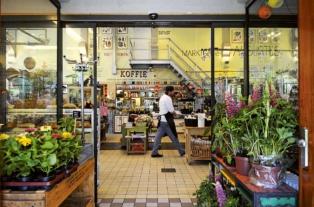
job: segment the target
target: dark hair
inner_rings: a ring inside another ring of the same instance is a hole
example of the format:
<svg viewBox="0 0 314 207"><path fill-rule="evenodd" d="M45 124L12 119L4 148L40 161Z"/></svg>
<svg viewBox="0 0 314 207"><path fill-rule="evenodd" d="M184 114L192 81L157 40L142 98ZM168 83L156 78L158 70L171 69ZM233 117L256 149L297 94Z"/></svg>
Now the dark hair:
<svg viewBox="0 0 314 207"><path fill-rule="evenodd" d="M169 95L168 94L169 91L173 91L174 89L174 87L172 86L167 86L165 92L165 94Z"/></svg>

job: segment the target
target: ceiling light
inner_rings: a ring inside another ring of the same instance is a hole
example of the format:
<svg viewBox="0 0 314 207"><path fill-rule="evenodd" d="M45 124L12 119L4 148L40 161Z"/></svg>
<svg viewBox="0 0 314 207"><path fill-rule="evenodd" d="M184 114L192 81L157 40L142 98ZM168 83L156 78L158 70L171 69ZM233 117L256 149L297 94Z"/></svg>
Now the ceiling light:
<svg viewBox="0 0 314 207"><path fill-rule="evenodd" d="M203 93L203 90L200 88L199 87L196 91L197 94L199 94Z"/></svg>
<svg viewBox="0 0 314 207"><path fill-rule="evenodd" d="M66 33L77 41L80 42L86 42L76 31L71 28L66 28Z"/></svg>

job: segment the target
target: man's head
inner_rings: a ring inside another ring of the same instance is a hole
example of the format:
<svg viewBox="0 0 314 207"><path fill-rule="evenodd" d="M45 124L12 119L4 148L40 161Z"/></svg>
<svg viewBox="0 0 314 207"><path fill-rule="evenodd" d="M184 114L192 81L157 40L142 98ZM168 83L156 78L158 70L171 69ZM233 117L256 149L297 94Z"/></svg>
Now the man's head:
<svg viewBox="0 0 314 207"><path fill-rule="evenodd" d="M172 96L174 92L174 87L172 86L167 86L165 92L165 94Z"/></svg>

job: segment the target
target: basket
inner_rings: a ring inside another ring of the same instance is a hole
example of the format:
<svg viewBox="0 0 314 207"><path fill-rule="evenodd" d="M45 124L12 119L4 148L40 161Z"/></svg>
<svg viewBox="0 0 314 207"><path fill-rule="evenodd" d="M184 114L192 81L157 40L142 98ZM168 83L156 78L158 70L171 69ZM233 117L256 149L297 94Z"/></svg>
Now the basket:
<svg viewBox="0 0 314 207"><path fill-rule="evenodd" d="M147 122L143 122L141 123L135 123L135 125L139 127L143 127L147 125Z"/></svg>
<svg viewBox="0 0 314 207"><path fill-rule="evenodd" d="M196 119L186 119L185 117L184 122L185 120L185 126L192 126L194 127L198 126L198 120Z"/></svg>
<svg viewBox="0 0 314 207"><path fill-rule="evenodd" d="M211 157L211 144L207 142L203 141L196 141L192 142L192 140L190 144L191 146L191 152L192 156L203 157L207 157L205 158Z"/></svg>

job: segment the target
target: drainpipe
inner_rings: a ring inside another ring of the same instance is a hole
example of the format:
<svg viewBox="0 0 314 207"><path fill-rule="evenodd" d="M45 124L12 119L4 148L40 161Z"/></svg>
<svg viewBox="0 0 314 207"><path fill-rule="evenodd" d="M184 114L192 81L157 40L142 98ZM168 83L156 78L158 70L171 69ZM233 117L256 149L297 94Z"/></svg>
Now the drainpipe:
<svg viewBox="0 0 314 207"><path fill-rule="evenodd" d="M249 95L249 56L248 57L249 49L248 33L249 31L249 9L256 0L248 0L245 5L245 13L244 32L244 71L244 92L243 97L248 97Z"/></svg>

